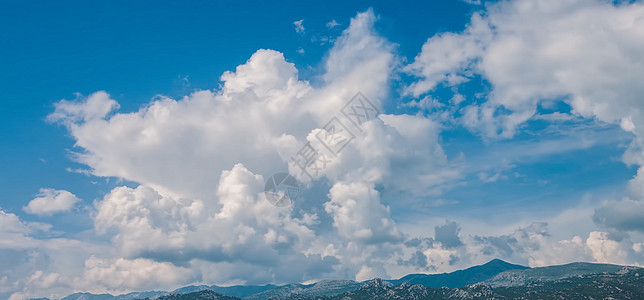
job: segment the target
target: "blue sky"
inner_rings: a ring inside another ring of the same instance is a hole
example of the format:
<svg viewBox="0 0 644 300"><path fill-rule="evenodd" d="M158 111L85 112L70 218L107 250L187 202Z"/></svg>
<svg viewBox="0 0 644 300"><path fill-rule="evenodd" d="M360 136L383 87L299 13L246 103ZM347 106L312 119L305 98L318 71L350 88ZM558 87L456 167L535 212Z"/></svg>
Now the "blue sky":
<svg viewBox="0 0 644 300"><path fill-rule="evenodd" d="M294 0L278 8L268 3L241 4L236 1L198 1L180 4L172 2L151 4L146 2L94 3L71 1L63 5L46 2L3 2L1 34L6 46L0 49L3 60L2 82L7 108L2 110L3 165L12 166L3 170L2 189L9 193L1 206L16 212L43 185L59 186L89 198L102 196L105 191L99 191L83 176L65 171L67 167L78 168L67 157L66 149L72 148L74 142L65 135L65 129L43 122L59 99L75 99L75 93L86 95L98 90L106 90L118 101L123 111L135 111L157 94L180 97L196 89L211 89L219 86L219 78L224 71L231 70L246 60L258 49L274 49L284 53L298 68L303 79L314 79L319 70L322 58L331 45L310 41L313 36L338 36L355 13L372 7L379 11L392 11L392 16L383 16L379 29L396 37L400 53L412 58L431 32L462 29L472 7L460 2L436 1L429 9L437 11L430 20L425 20L423 12L408 6L385 2L343 3L313 6ZM293 30L295 19L304 19L308 34L302 37ZM332 20L345 23L332 30L327 29L326 23ZM306 49L306 55L297 54L299 48ZM416 29L422 26L428 29L423 32ZM399 14L411 18L396 18Z"/></svg>
<svg viewBox="0 0 644 300"><path fill-rule="evenodd" d="M63 296L75 291L120 293L135 290L170 289L189 284L256 284L302 282L338 278L361 280L375 277L396 278L409 273L450 271L497 258L532 266L588 261L641 265L644 261L644 141L644 103L639 79L644 73L644 7L640 1L472 1L438 0L434 1L307 2L291 1L278 5L261 1L115 2L31 2L3 1L0 5L0 79L4 107L0 112L1 189L0 208L0 298ZM360 91L382 114L354 129L355 137L312 181L302 176L291 159L307 142L315 146L326 125ZM273 207L263 196L264 181L274 173L287 171L300 181L301 195L291 207Z"/></svg>

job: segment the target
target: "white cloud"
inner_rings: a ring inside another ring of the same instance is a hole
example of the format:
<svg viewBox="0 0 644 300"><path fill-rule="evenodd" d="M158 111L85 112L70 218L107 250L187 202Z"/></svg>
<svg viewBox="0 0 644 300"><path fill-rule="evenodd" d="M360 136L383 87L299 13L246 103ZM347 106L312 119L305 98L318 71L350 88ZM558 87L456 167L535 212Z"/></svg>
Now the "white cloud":
<svg viewBox="0 0 644 300"><path fill-rule="evenodd" d="M342 24L338 23L334 18L333 20L329 21L326 25L327 28L331 29L336 27Z"/></svg>
<svg viewBox="0 0 644 300"><path fill-rule="evenodd" d="M28 225L24 223L14 214L0 210L0 247L12 249L16 248L21 249L28 248L33 245L34 245L35 241L33 241L27 236L33 232L33 231Z"/></svg>
<svg viewBox="0 0 644 300"><path fill-rule="evenodd" d="M55 104L55 111L48 116L47 119L52 122L63 122L67 124L75 122L87 122L92 120L104 118L104 117L114 110L119 108L119 104L114 100L110 99L108 94L102 91L94 93L85 99L83 105L79 105L77 102L65 100L61 100Z"/></svg>
<svg viewBox="0 0 644 300"><path fill-rule="evenodd" d="M285 169L285 164L303 143L309 132L324 125L358 90L377 105L386 93L389 76L394 66L393 47L374 32L373 23L377 20L372 11L357 15L330 51L323 78L325 83L318 88L312 88L308 82L298 80L297 71L293 64L286 61L281 53L271 50L258 50L245 64L238 66L235 72L227 72L222 75L223 87L221 91L199 91L178 101L161 96L134 113L117 113L105 118L92 118L80 124L75 117L56 117L58 121L67 124L78 148L77 159L90 167L95 176L117 177L143 184L167 195L196 199L211 200L222 170L227 170L237 163L241 163L254 173L266 175ZM88 110L85 106L96 104L88 98L78 102L64 104L78 111ZM104 107L115 107L109 98L101 97Z"/></svg>
<svg viewBox="0 0 644 300"><path fill-rule="evenodd" d="M485 52L485 47L492 38L492 32L487 23L488 21L478 14L474 14L471 19L471 23L464 32L460 34L450 33L445 33L432 37L424 44L420 53L415 59L413 63L405 67L404 71L415 75L423 79L412 84L407 88L407 92L417 96L435 88L439 83L446 82L451 85L456 85L466 80L467 72L472 71L473 65Z"/></svg>
<svg viewBox="0 0 644 300"><path fill-rule="evenodd" d="M178 288L181 284L185 284L195 281L196 277L194 272L188 268L176 266L166 262L157 262L152 260L139 258L130 260L122 258L110 260L91 257L85 261L85 270L81 277L75 278L74 284L78 286L96 286L95 291L109 292L114 293L125 292L133 290L146 290L155 289L159 287Z"/></svg>
<svg viewBox="0 0 644 300"><path fill-rule="evenodd" d="M464 123L472 129L483 125L482 132L487 135L512 136L517 126L533 116L538 102L563 97L572 107L574 113L586 117L596 117L604 122L618 123L628 120L627 127L636 130L641 121L641 96L644 91L634 78L644 75L640 65L644 62L639 54L644 48L644 25L641 21L644 9L641 3L612 5L600 0L588 1L573 0L567 1L551 1L517 0L488 5L486 18L475 14L466 30L460 34L447 33L433 37L423 46L423 51L407 69L423 79L409 88L417 95L433 89L437 83L444 82L459 83L451 79L467 77L468 72L482 75L491 85L492 89L485 104L465 108ZM511 113L499 113L500 106L506 109Z"/></svg>
<svg viewBox="0 0 644 300"><path fill-rule="evenodd" d="M62 296L70 292L73 286L72 279L82 273L84 260L88 258L91 253L105 253L109 251L107 246L98 242L84 242L77 240L61 238L43 238L42 233L52 226L47 224L23 222L16 215L0 210L0 263L3 267L0 271L0 298L20 299L45 296Z"/></svg>
<svg viewBox="0 0 644 300"><path fill-rule="evenodd" d="M306 87L305 83L298 82L297 75L298 72L294 65L285 61L283 54L272 50L259 50L244 64L237 67L235 72L226 71L220 78L224 83L222 94L226 100L236 100L243 97L250 97L257 101L265 101L272 98L288 96L283 94L290 89L302 89Z"/></svg>
<svg viewBox="0 0 644 300"><path fill-rule="evenodd" d="M608 263L625 264L627 260L626 258L627 254L621 249L620 244L616 241L610 239L607 233L592 231L587 239L586 244L592 253L593 258L598 262L604 263Z"/></svg>
<svg viewBox="0 0 644 300"><path fill-rule="evenodd" d="M237 164L229 171L223 172L217 193L218 201L207 201L180 199L162 196L151 188L140 186L135 189L121 187L114 190L102 201L97 203L96 228L100 234L109 233L111 228L117 229L118 234L113 236L113 242L125 257L144 257L182 264L195 258L199 258L216 262L221 261L239 260L263 265L284 256L293 254L293 250L306 250L308 242L315 236L309 227L316 218L312 215L302 219L291 218L289 209L283 210L277 209L260 196L264 185L262 176L256 175L247 170L243 165ZM274 248L281 245L287 249L279 251Z"/></svg>
<svg viewBox="0 0 644 300"><path fill-rule="evenodd" d="M363 266L359 271L356 276L356 281L364 281L379 277L378 276L378 272L374 271L375 270L371 267L367 266Z"/></svg>
<svg viewBox="0 0 644 300"><path fill-rule="evenodd" d="M107 118L94 118L84 123L74 123L75 118L57 119L66 124L81 150L76 156L78 161L91 167L93 174L99 176L114 176L147 185L165 194L190 198L210 199L221 172L240 162L255 173L269 175L284 168L284 164L298 149L308 132L322 126L358 91L362 91L366 97L378 105L379 99L385 95L389 75L393 67L392 47L374 32L372 25L376 18L371 11L357 16L331 51L326 66L325 85L313 90L306 81L298 81L295 66L286 61L281 53L270 50L259 50L234 72L227 72L222 75L223 87L221 91L199 91L178 101L163 96L134 113L119 113ZM90 104L87 99L72 105L82 107ZM111 103L111 99L102 99Z"/></svg>
<svg viewBox="0 0 644 300"><path fill-rule="evenodd" d="M622 231L644 231L644 202L639 200L634 200L630 198L625 198L618 201L613 200L605 201L602 206L596 209L593 218L599 224Z"/></svg>
<svg viewBox="0 0 644 300"><path fill-rule="evenodd" d="M356 241L363 241L369 243L399 242L402 238L401 233L397 230L393 221L390 217L390 213L389 208L381 204L379 200L379 193L374 189L373 185L362 183L353 183L349 184L341 183L337 183L331 188L329 196L331 200L325 204L325 210L333 216L333 225L338 231L341 236L349 240Z"/></svg>
<svg viewBox="0 0 644 300"><path fill-rule="evenodd" d="M51 215L57 213L70 211L76 203L80 202L81 200L73 194L65 190L57 190L48 188L40 189L40 194L29 202L27 206L23 207L24 211L31 214L42 215Z"/></svg>
<svg viewBox="0 0 644 300"><path fill-rule="evenodd" d="M490 87L483 100L477 100L478 104L460 104L450 110L459 112L461 123L466 127L487 137L513 137L520 125L534 117L538 106L562 100L571 107L571 115L551 114L548 118L586 118L615 125L635 135L622 159L626 164L644 166L644 87L637 79L644 77L644 58L641 54L644 50L644 5L640 2L614 2L599 0L574 0L560 1L516 0L488 4L484 14L474 14L466 30L461 33L443 33L430 38L414 61L405 70L419 77L417 82L409 86L408 91L417 96L434 90L438 84L456 85L477 74L489 83ZM639 172L631 182L627 198L620 201L608 201L597 209L594 218L598 224L622 231L644 231L642 223L644 196L639 192L644 172Z"/></svg>
<svg viewBox="0 0 644 300"><path fill-rule="evenodd" d="M69 250L70 245L81 245L78 241L58 240L41 253L55 258L53 263L26 267L23 278L34 277L32 282L21 281L18 293L58 293L54 285L67 290L122 291L145 288L160 289L196 281L211 283L277 283L332 278L385 276L416 271L448 271L502 255L516 262L537 265L583 259L594 260L626 259L637 262L637 243L619 242L608 234L593 234L584 242L580 235L569 239L552 238L544 222L520 228L506 234L468 237L456 222L436 227L434 239L420 236L418 245L400 243L408 238L392 218L389 204L400 199L385 198L387 190L413 199L440 194L441 189L459 179L463 170L449 162L439 142L441 125L434 120L420 116L384 114L355 129L356 137L307 188L315 192L289 208L276 208L262 197L265 177L289 169L288 161L303 144L316 141L315 135L359 91L379 109L388 101L389 83L398 63L394 46L373 30L377 17L371 10L356 15L328 53L320 80L314 84L298 79L298 70L279 51L260 49L233 71L223 73L221 89L195 92L177 100L161 95L134 112L118 112L118 104L103 91L75 101L60 101L48 119L65 125L76 142L76 159L89 167L93 176L123 178L139 185L135 187L117 187L95 203L94 226L98 236L111 242L94 244L92 250ZM472 23L462 34L443 34L430 39L414 63L405 69L422 78L407 91L418 96L442 83L457 85L478 71L493 83L494 90L486 104L463 108L463 123L472 128L482 128L486 134L511 136L515 127L533 114L535 103L530 89L517 92L516 102L505 103L507 95L515 96L506 81L525 74L502 62L497 66L488 63L506 46L505 31L534 34L511 15L527 0L497 5L488 14L474 15ZM43 245L29 236L32 229L9 214L4 220L15 229L0 232L0 246L17 247L9 238L18 237L21 244ZM637 132L640 120L633 114L626 120L621 117L614 119ZM78 257L73 268L59 267L68 260L60 251L68 251ZM495 120L495 109L505 104L512 113ZM573 86L555 82L553 95ZM531 8L543 16L552 17L548 7ZM521 51L508 53L508 59L522 60ZM516 72L504 78L495 68ZM518 38L521 50L534 46ZM302 21L295 21L296 31L304 33ZM469 102L456 97L452 106ZM578 28L563 20L563 29ZM545 30L553 33L555 25L546 24ZM580 105L573 113L584 116Z"/></svg>
<svg viewBox="0 0 644 300"><path fill-rule="evenodd" d="M52 119L66 125L76 142L78 161L89 166L93 175L123 178L140 184L137 188L117 187L95 204L95 228L98 235L110 238L115 253L100 260L104 267L84 267L85 272L119 273L118 261L129 267L132 261L165 268L167 263L221 282L291 282L332 277L357 276L366 272L386 277L387 271L381 265L399 249L403 234L398 231L375 186L386 181L389 188L409 191L418 196L424 195L444 181L458 176L453 170L445 171L447 160L438 143L439 125L421 117L388 115L373 119L360 129L352 128L358 136L325 171L324 177L334 187L308 199L296 206L280 209L273 206L261 196L265 178L273 173L286 170L288 161L332 117L359 91L379 108L387 92L391 73L395 66L394 47L374 31L373 24L377 19L371 10L356 16L330 51L320 85L314 87L298 78L297 69L276 50L259 50L245 63L222 75L222 90L196 92L179 100L160 96L134 113L107 112L82 120L67 113ZM90 103L89 98L67 104L74 111L85 111ZM118 108L109 97L103 97L101 107ZM312 189L327 189L325 181L313 183ZM104 284L103 289L114 289L115 284ZM88 284L94 291L102 288ZM151 285L170 284L155 281ZM84 282L72 281L81 287Z"/></svg>
<svg viewBox="0 0 644 300"><path fill-rule="evenodd" d="M210 199L222 170L228 169L238 162L242 162L251 168L264 174L280 169L280 159L273 146L282 134L301 136L309 128L314 128L309 109L301 97L310 89L307 83L297 80L297 71L292 64L285 61L281 53L270 50L258 50L245 65L239 66L236 73L228 72L221 75L224 82L222 92L199 91L178 101L163 96L134 113L114 115L107 119L93 119L83 124L73 123L68 126L80 150L76 155L78 161L89 166L96 176L117 177L145 184L165 193L192 198ZM88 100L73 104L79 106L89 105ZM61 122L72 122L74 119L65 119Z"/></svg>
<svg viewBox="0 0 644 300"><path fill-rule="evenodd" d="M439 240L439 231L436 232L436 239L419 237L407 240L404 244L408 247L398 255L398 266L387 265L393 272L394 276L401 276L419 271L446 272L468 267L474 264L481 264L495 258L501 258L510 262L535 267L584 261L620 264L642 264L644 257L638 250L640 246L627 237L612 236L607 232L591 231L586 238L576 235L569 239L560 239L551 234L548 223L541 222L518 228L507 234L491 235L464 235L460 234L458 240L461 244L455 247L449 247ZM444 227L452 227L461 228L457 223L447 223L440 231L447 230ZM422 255L418 255L417 251L421 251ZM575 223L574 219L568 223ZM453 228L448 228L451 233ZM563 225L559 224L557 228Z"/></svg>
<svg viewBox="0 0 644 300"><path fill-rule="evenodd" d="M300 20L292 22L295 26L295 31L300 34L304 34L305 30L305 27L303 25L303 19Z"/></svg>

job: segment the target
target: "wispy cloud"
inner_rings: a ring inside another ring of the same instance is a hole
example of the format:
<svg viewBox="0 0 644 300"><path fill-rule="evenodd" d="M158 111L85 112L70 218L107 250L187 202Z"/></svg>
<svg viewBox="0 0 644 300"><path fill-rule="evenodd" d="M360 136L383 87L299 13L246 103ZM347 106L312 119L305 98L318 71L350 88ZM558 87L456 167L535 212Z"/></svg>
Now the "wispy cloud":
<svg viewBox="0 0 644 300"><path fill-rule="evenodd" d="M292 22L295 26L295 31L300 34L304 34L305 32L305 27L303 25L303 19L300 20Z"/></svg>
<svg viewBox="0 0 644 300"><path fill-rule="evenodd" d="M342 24L338 23L334 18L333 20L329 21L326 25L327 28L331 29L336 27Z"/></svg>

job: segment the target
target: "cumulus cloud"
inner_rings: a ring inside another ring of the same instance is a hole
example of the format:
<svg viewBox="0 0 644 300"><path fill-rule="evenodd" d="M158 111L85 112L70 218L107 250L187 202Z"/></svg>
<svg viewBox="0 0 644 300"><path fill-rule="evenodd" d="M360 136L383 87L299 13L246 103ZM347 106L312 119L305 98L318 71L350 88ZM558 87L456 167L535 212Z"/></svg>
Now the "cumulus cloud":
<svg viewBox="0 0 644 300"><path fill-rule="evenodd" d="M113 111L119 108L119 104L114 100L109 98L109 95L102 90L91 95L84 100L81 106L77 101L61 100L54 105L55 111L49 115L48 114L47 120L53 122L62 122L66 124L70 124L74 122L87 122L95 119L99 119L103 118Z"/></svg>
<svg viewBox="0 0 644 300"><path fill-rule="evenodd" d="M473 238L481 247L482 254L495 257L513 257L517 255L522 255L534 252L540 249L543 241L546 240L549 235L547 228L547 223L542 222L538 222L524 228L519 228L512 233L507 235L493 236L474 236Z"/></svg>
<svg viewBox="0 0 644 300"><path fill-rule="evenodd" d="M423 46L421 51L411 64L407 65L403 70L423 79L413 83L407 88L407 92L417 96L435 88L439 83L446 82L451 85L455 85L463 82L467 80L467 73L473 71L474 65L485 52L485 48L492 38L493 34L487 20L476 13L471 17L471 22L463 33L459 34L453 33L443 33L430 38Z"/></svg>
<svg viewBox="0 0 644 300"><path fill-rule="evenodd" d="M459 247L463 245L463 244L459 236L460 228L456 222L451 221L447 221L445 225L439 225L434 228L435 234L435 240L440 243L446 248L449 249Z"/></svg>
<svg viewBox="0 0 644 300"><path fill-rule="evenodd" d="M619 242L614 240L610 239L607 233L594 231L589 234L587 241L586 239L586 244L590 250L595 261L605 263L614 263L623 264L628 260L626 259L627 253L622 248Z"/></svg>
<svg viewBox="0 0 644 300"><path fill-rule="evenodd" d="M391 219L389 208L381 204L379 200L379 194L372 185L361 183L353 183L349 184L341 183L336 183L331 189L329 195L331 201L325 203L325 210L333 216L333 224L341 236L353 241L363 241L371 243L398 242L402 237Z"/></svg>
<svg viewBox="0 0 644 300"><path fill-rule="evenodd" d="M75 284L82 286L97 286L99 290L106 292L153 289L163 285L172 288L180 287L180 285L195 281L197 278L192 270L184 267L178 267L170 263L153 261L153 260L139 258L131 260L120 258L114 260L102 259L95 257L91 257L85 261L85 270L81 278L75 278Z"/></svg>
<svg viewBox="0 0 644 300"><path fill-rule="evenodd" d="M242 163L255 173L267 176L282 169L306 141L308 134L326 123L359 91L378 107L387 90L387 83L394 65L393 47L373 30L376 15L369 11L357 15L330 51L321 87L312 88L308 82L299 80L295 66L286 60L281 53L271 50L258 50L245 64L238 66L235 72L227 72L222 75L223 89L216 91L199 91L178 100L161 96L134 113L99 114L81 123L74 115L53 113L50 118L67 125L79 151L74 155L78 161L91 167L93 175L121 178L149 186L165 194L190 198L211 199L222 170L227 170L237 163ZM64 105L74 107L73 111L86 111L98 101L103 101L103 107L117 108L111 104L114 100L102 96L96 99L91 97Z"/></svg>
<svg viewBox="0 0 644 300"><path fill-rule="evenodd" d="M444 109L454 114L461 124L486 138L509 138L514 136L521 125L533 118L541 118L537 113L540 108L555 102L562 102L570 106L570 112L562 111L550 117L592 119L599 123L613 124L635 136L621 159L625 164L638 166L640 170L630 183L624 199L607 201L595 211L594 220L599 224L608 228L625 232L642 231L644 195L641 191L644 160L644 114L644 87L636 81L644 75L644 59L640 54L644 49L644 6L641 2L626 1L580 0L556 1L517 0L486 4L484 13L475 13L464 31L459 33L442 33L428 39L419 55L403 70L419 78L406 89L408 93L417 97L434 91L442 85L458 90L462 83L479 76L489 87L482 91L480 98L450 104Z"/></svg>
<svg viewBox="0 0 644 300"><path fill-rule="evenodd" d="M29 202L27 206L23 207L24 211L31 214L42 215L50 215L55 213L71 211L75 204L82 200L77 197L69 191L46 188L40 190L40 194Z"/></svg>
<svg viewBox="0 0 644 300"><path fill-rule="evenodd" d="M228 169L238 162L243 162L254 170L267 173L271 170L279 170L280 159L273 146L283 134L300 135L306 126L314 127L313 123L304 117L294 119L288 116L295 115L296 103L309 88L307 83L295 80L297 72L292 64L285 61L282 54L271 50L259 50L235 73L226 73L221 77L224 82L223 91L199 91L179 101L162 96L134 113L116 114L109 118L93 118L83 123L77 123L73 117L59 120L67 125L80 150L75 156L78 161L89 166L95 176L118 177L150 186L165 193L193 198L211 198L221 170ZM89 106L93 97L72 104L79 107ZM305 116L308 110L305 106L300 113ZM100 98L102 102L113 102L108 98ZM295 126L301 121L303 126Z"/></svg>
<svg viewBox="0 0 644 300"><path fill-rule="evenodd" d="M546 223L534 223L500 235L466 235L455 220L434 227L434 237L408 237L394 220L390 203L405 198L424 199L438 194L461 177L462 169L448 160L440 144L441 123L421 115L380 114L356 126L341 111L358 91L379 111L389 102L389 85L399 63L394 46L373 29L378 16L370 10L357 15L334 43L323 64L323 72L315 84L299 79L297 67L276 50L260 49L244 63L221 76L221 89L197 91L178 100L159 95L135 112L118 112L119 104L105 92L58 102L48 120L65 125L76 144L74 159L90 168L92 176L125 178L136 186L118 186L93 204L94 230L101 242L90 246L75 240L48 240L50 246L39 252L47 260L25 267L18 285L16 297L38 291L58 294L61 290L122 291L146 288L163 289L192 282L261 284L348 277L360 280L421 271L445 272L498 257L534 266L580 260L618 262L642 261L642 245L598 230L564 240L552 237ZM638 87L628 87L628 77L600 62L586 58L609 56L613 66L640 74L633 65L638 65L639 4L626 4L630 9L594 1L539 1L517 0L488 5L487 13L475 14L463 33L444 33L429 39L413 63L403 69L420 79L406 89L407 94L418 98L442 85L454 88L478 75L492 84L484 102L455 97L451 104L461 124L486 136L512 136L519 125L533 116L541 99L564 98L574 110L570 114L614 123L640 136L641 120L638 111ZM324 125L337 118L354 136L310 181L292 164L292 158L307 144L323 149L320 136L329 136L331 128ZM273 173L287 171L306 183L300 188L307 191L293 206L278 209L263 198L264 180ZM43 242L30 236L36 230L10 214L0 215L0 245L17 252L42 247ZM595 218L607 226L628 229L639 224L610 221L625 211L598 211ZM66 210L48 200L35 201L31 213L48 206L50 212ZM69 261L64 251L78 256L73 267L62 273L59 266ZM606 31L590 36L584 26L589 20ZM630 109L612 108L599 98L624 103ZM0 274L0 284L14 280L10 275ZM297 32L305 33L301 20L294 23ZM632 144L632 161L637 161L637 144ZM616 49L601 46L613 43ZM626 55L614 58L617 51Z"/></svg>
<svg viewBox="0 0 644 300"><path fill-rule="evenodd" d="M28 225L23 222L14 214L0 210L0 228L2 229L0 232L0 245L4 248L16 248L29 247L29 245L33 245L33 241L27 236L34 231Z"/></svg>
<svg viewBox="0 0 644 300"><path fill-rule="evenodd" d="M456 247L451 247L437 240L443 231L448 231L452 237L455 229L461 227L457 222L450 221L436 227L436 239L429 237L416 237L405 241L405 247L397 256L396 266L387 266L398 276L416 272L448 272L456 269L468 267L475 264L482 264L494 258L501 258L510 262L535 267L584 261L620 264L640 264L644 258L640 243L634 243L630 238L599 231L593 231L583 236L576 235L569 239L556 238L550 231L549 224L544 222L536 222L526 226L519 227L511 232L494 235L465 235L459 236L460 245Z"/></svg>
<svg viewBox="0 0 644 300"><path fill-rule="evenodd" d="M644 7L639 3L614 4L599 0L589 1L551 1L517 0L488 5L485 18L475 13L466 30L460 34L446 33L430 38L412 64L407 67L408 71L422 79L409 87L415 95L431 91L439 83L456 84L468 78L468 74L479 74L490 83L491 89L484 104L463 107L463 122L467 126L488 135L512 136L517 126L533 116L539 102L561 98L572 107L574 113L586 117L596 117L602 121L620 124L626 129L636 131L641 123L641 103L642 87L634 81L642 71L642 57L637 54L644 48L642 43Z"/></svg>
<svg viewBox="0 0 644 300"><path fill-rule="evenodd" d="M100 234L108 234L111 228L118 229L112 239L114 244L126 258L142 257L159 261L166 261L179 265L183 265L196 258L213 262L230 261L242 261L259 266L272 265L284 260L290 255L307 261L305 256L297 256L302 251L307 250L315 235L309 227L316 222L316 215L306 215L301 219L291 218L289 209L283 210L276 209L270 203L261 197L263 186L263 177L250 172L242 164L237 164L231 170L223 172L217 193L219 201L215 202L206 202L198 200L178 199L162 196L151 188L140 186L135 189L121 187L114 190L102 201L97 203L96 228ZM307 259L319 262L324 258L320 256L312 256Z"/></svg>
<svg viewBox="0 0 644 300"><path fill-rule="evenodd" d="M48 231L51 226L46 224L25 222L14 214L0 210L0 298L22 299L34 297L49 296L55 295L60 296L70 292L74 288L73 280L81 274L84 268L83 263L93 253L108 253L108 247L104 244L57 237L47 237Z"/></svg>
<svg viewBox="0 0 644 300"><path fill-rule="evenodd" d="M86 258L82 271L94 280L85 282L72 280L70 285L95 290L114 290L119 283L114 275L139 265L157 270L175 271L188 277L219 282L276 283L328 278L389 276L383 265L399 250L404 234L399 231L377 186L384 185L387 190L405 191L416 197L435 193L441 184L458 177L459 171L448 168L449 163L438 142L440 128L434 121L418 116L392 115L372 115L370 121L354 123L341 111L357 92L379 111L388 92L388 83L396 64L393 45L377 34L373 27L378 17L370 10L356 16L335 42L326 59L320 85L314 86L299 79L297 69L279 51L260 49L243 64L221 76L221 89L196 92L178 100L160 96L133 113L117 112L118 104L103 91L75 101L62 101L48 119L65 125L76 142L75 160L89 167L93 176L122 178L140 184L135 187L117 187L95 204L94 224L97 235L108 239L114 247L113 254ZM264 180L273 173L288 170L295 176L301 175L289 162L301 147L327 133L325 126L336 116L356 136L311 183L301 188L324 191L286 208L276 208L263 198ZM152 280L149 287L183 283L176 276L167 281Z"/></svg>
<svg viewBox="0 0 644 300"><path fill-rule="evenodd" d="M644 232L644 199L644 168L640 167L635 177L628 182L627 189L627 196L621 200L606 200L600 207L596 209L593 218L597 223L616 230L623 231L631 231Z"/></svg>
<svg viewBox="0 0 644 300"><path fill-rule="evenodd" d="M628 198L617 201L613 200L606 201L600 207L596 209L593 219L598 223L610 228L617 229L623 231L637 231L644 232L644 202L639 200L635 200Z"/></svg>

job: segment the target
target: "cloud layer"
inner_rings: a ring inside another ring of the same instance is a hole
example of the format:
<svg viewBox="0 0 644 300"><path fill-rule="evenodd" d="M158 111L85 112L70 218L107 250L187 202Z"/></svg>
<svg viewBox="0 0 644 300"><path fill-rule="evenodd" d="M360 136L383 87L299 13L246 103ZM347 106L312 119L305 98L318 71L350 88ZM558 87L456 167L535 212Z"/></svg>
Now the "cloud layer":
<svg viewBox="0 0 644 300"><path fill-rule="evenodd" d="M638 166L639 170L630 183L625 199L608 201L596 211L594 219L597 223L616 230L644 232L642 223L644 196L642 192L644 120L644 87L636 82L644 75L644 58L639 54L644 48L644 5L640 2L583 1L579 0L551 1L516 0L487 5L486 15L474 14L466 29L461 33L446 33L432 37L425 43L421 52L405 70L420 79L408 87L408 93L418 96L435 90L440 85L457 89L465 82L480 76L489 86L482 101L471 99L457 103L448 109L456 112L459 123L486 138L509 138L515 135L519 127L529 121L541 118L538 109L554 107L559 101L569 106L569 111L557 112L558 116L578 117L595 119L600 123L615 124L635 137L621 159L625 164Z"/></svg>
<svg viewBox="0 0 644 300"><path fill-rule="evenodd" d="M276 50L260 49L236 69L223 73L219 89L196 91L178 100L159 95L135 112L119 112L120 105L104 90L73 101L61 100L47 119L65 127L75 142L73 158L87 167L90 176L123 179L133 184L116 187L91 205L92 229L73 237L59 238L49 224L22 221L15 215L0 209L0 266L11 266L0 272L0 296L23 297L61 295L74 291L111 292L171 288L192 283L223 284L244 283L253 284L299 282L329 278L367 279L375 277L399 277L412 272L446 272L499 257L513 262L537 266L583 260L627 264L644 264L644 245L637 234L644 231L643 153L642 85L638 81L643 72L644 8L640 3L611 4L605 1L553 1L519 0L490 4L473 16L463 33L441 33L429 38L413 62L405 66L394 45L374 30L378 17L372 10L357 14L335 42L324 61L318 84L300 80L296 66ZM477 228L466 220L434 220L407 233L400 224L419 220L397 220L393 211L401 203L413 203L441 196L444 190L463 185L466 172L476 172L482 181L495 182L505 169L489 176L479 170L466 170L465 158L450 159L444 150L440 134L446 123L455 123L489 141L515 137L527 121L551 118L615 124L635 136L622 161L641 167L621 200L611 200L582 217L596 223L564 238L557 231L576 225L566 213L543 220L529 220L485 234L474 234ZM422 108L442 109L442 115L383 113L356 123L343 109L358 92L380 113L387 104L400 104L389 96L401 70L415 77L403 92ZM264 181L273 174L287 171L300 180L302 193L293 206L282 208L271 205L263 196ZM25 212L41 216L71 211L81 200L65 190L45 189L24 207ZM327 155L322 168L306 176L292 160L308 145ZM476 96L459 94L459 89L479 77L488 88ZM351 137L340 149L323 145L340 127ZM458 95L448 101L430 101L435 90L448 87ZM571 109L544 117L541 109L563 102ZM294 23L298 32L305 32L301 20Z"/></svg>

